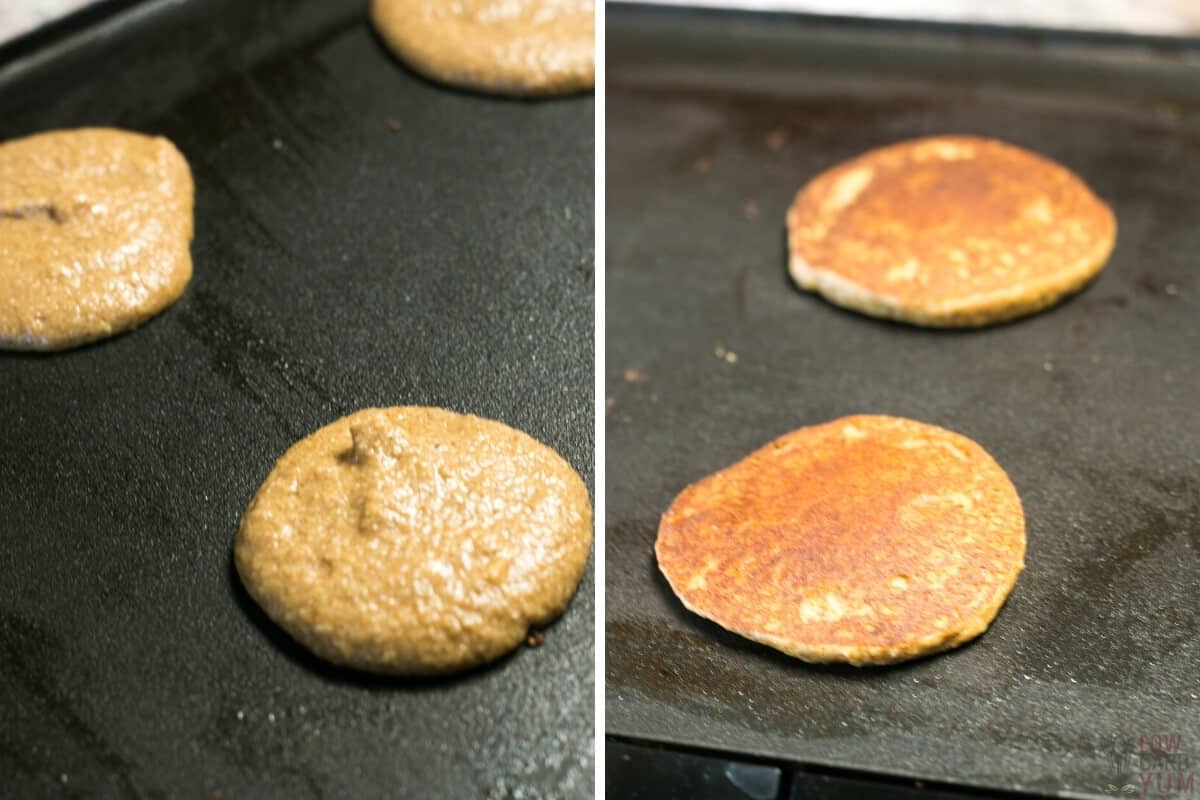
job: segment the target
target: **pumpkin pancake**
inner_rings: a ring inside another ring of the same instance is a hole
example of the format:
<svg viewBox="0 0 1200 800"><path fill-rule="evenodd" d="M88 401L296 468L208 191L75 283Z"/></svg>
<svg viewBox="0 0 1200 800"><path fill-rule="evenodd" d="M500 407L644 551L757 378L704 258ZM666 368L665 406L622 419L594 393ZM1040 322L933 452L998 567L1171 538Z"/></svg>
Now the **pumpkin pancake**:
<svg viewBox="0 0 1200 800"><path fill-rule="evenodd" d="M802 189L787 214L791 277L802 289L814 291L834 303L863 313L931 327L972 327L1013 319L1048 307L1081 288L1103 268L1115 244L1116 222L1112 210L1071 171L1039 155L995 140L965 136L940 136L907 141L872 151L820 174Z"/></svg>
<svg viewBox="0 0 1200 800"><path fill-rule="evenodd" d="M297 443L281 457L247 509L235 541L235 565L247 590L273 620L316 655L336 663L376 673L423 675L459 671L500 658L564 611L584 572L591 543L591 509L585 484L571 466L549 447L501 423L434 408L400 407L364 410L334 422Z"/></svg>
<svg viewBox="0 0 1200 800"><path fill-rule="evenodd" d="M810 662L842 661L857 665L893 663L956 647L981 634L995 617L1024 566L1025 530L1021 501L1004 471L978 444L963 436L928 424L886 416L852 416L785 434L737 463L684 489L662 518L656 544L657 564L685 607L735 633Z"/></svg>
<svg viewBox="0 0 1200 800"><path fill-rule="evenodd" d="M186 160L169 140L116 129L93 128L46 132L0 144L0 349L49 351L65 349L104 338L138 326L179 299L193 274L189 246L193 233L193 180Z"/></svg>
<svg viewBox="0 0 1200 800"><path fill-rule="evenodd" d="M390 50L415 70L435 81L493 93L524 95L560 94L588 90L594 86L594 0L458 0L454 3L423 0L372 0L370 11L372 23Z"/></svg>

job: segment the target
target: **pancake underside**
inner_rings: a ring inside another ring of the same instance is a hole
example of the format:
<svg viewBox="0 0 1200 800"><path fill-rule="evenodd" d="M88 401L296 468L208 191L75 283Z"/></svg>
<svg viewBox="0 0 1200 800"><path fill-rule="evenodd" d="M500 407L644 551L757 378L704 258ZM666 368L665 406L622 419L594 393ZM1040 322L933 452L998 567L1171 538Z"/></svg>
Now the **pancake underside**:
<svg viewBox="0 0 1200 800"><path fill-rule="evenodd" d="M730 632L780 651L790 656L809 663L848 663L854 666L883 666L911 660L956 648L980 636L995 619L1015 585L1021 569L1013 571L1009 580L998 586L991 602L953 629L934 633L892 647L849 644L802 642L784 637L774 636L755 629L726 624L703 608L690 603L685 592L680 592L668 576L668 581L685 608Z"/></svg>
<svg viewBox="0 0 1200 800"><path fill-rule="evenodd" d="M791 275L800 288L817 293L834 304L872 316L930 327L971 327L1006 321L1037 312L1054 305L1063 298L1082 290L1102 269L1111 253L1113 242L1112 238L1097 242L1095 250L1054 274L1039 280L1013 286L1006 290L992 291L947 302L926 304L912 303L872 291L853 282L835 271L813 266L798 253L792 252L789 268Z"/></svg>

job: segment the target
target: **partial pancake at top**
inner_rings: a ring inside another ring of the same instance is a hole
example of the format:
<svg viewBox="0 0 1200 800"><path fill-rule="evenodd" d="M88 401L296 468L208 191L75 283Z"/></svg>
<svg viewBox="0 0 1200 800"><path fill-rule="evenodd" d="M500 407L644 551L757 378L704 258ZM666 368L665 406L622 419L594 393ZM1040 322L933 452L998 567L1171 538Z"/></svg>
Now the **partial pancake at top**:
<svg viewBox="0 0 1200 800"><path fill-rule="evenodd" d="M193 183L188 164L168 140L114 129L81 129L44 133L0 144L0 348L27 350L56 350L88 342L137 326L178 299L192 276L189 246L193 232Z"/></svg>
<svg viewBox="0 0 1200 800"><path fill-rule="evenodd" d="M956 646L980 634L995 616L1022 569L1025 549L1024 517L1017 493L1002 469L978 444L958 434L911 420L882 416L856 416L798 430L775 440L734 465L685 488L662 518L655 549L660 568L684 606L732 631L807 661L847 661L854 664L888 664Z"/></svg>
<svg viewBox="0 0 1200 800"><path fill-rule="evenodd" d="M423 0L372 0L370 13L373 24L390 49L414 69L435 80L476 90L522 95L566 93L591 89L594 84L594 0L457 0L453 2L427 2Z"/></svg>
<svg viewBox="0 0 1200 800"><path fill-rule="evenodd" d="M994 140L965 136L941 136L909 141L874 150L820 174L800 191L788 214L791 276L801 288L816 291L831 301L868 314L932 326L975 326L1017 317L1048 306L1080 288L1104 267L1115 241L1116 223L1112 210L1069 170L1029 151Z"/></svg>

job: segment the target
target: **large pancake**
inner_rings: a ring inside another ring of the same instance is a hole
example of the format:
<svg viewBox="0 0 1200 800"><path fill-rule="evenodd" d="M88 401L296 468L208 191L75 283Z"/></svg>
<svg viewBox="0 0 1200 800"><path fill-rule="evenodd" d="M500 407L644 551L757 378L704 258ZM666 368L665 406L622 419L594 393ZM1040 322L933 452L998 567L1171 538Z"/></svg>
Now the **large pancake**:
<svg viewBox="0 0 1200 800"><path fill-rule="evenodd" d="M933 327L979 326L1018 317L1048 307L1081 288L1104 267L1115 243L1116 223L1112 210L1071 171L1029 151L994 140L965 136L939 136L903 142L872 151L824 172L803 187L787 214L791 277L801 288L819 293L833 303L868 314Z"/></svg>
<svg viewBox="0 0 1200 800"><path fill-rule="evenodd" d="M563 613L583 574L591 544L591 509L585 484L569 464L550 448L501 423L435 408L399 407L363 410L333 422L292 446L279 460L245 512L235 542L235 564L246 589L272 619L316 655L339 664L377 673L423 675L463 670L499 658Z"/></svg>
<svg viewBox="0 0 1200 800"><path fill-rule="evenodd" d="M910 420L884 416L856 416L794 431L770 443L739 462L684 489L662 518L656 544L658 565L684 606L733 632L810 662L844 661L857 665L892 663L955 647L981 634L997 614L1022 569L1025 549L1024 517L1017 493L1003 470L978 444L953 432Z"/></svg>

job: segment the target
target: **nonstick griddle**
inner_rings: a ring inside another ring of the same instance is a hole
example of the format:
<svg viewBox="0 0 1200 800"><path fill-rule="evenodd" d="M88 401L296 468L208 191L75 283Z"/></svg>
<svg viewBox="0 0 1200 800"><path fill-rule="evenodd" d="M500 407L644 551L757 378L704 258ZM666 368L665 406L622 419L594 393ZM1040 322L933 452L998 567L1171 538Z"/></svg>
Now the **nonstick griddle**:
<svg viewBox="0 0 1200 800"><path fill-rule="evenodd" d="M1136 777L1200 759L1200 368L1200 54L1194 44L739 14L609 7L607 24L606 709L608 734L623 743L651 743L787 766L1037 793L1103 796L1145 788ZM791 429L858 412L892 413L946 426L981 442L1008 471L1022 497L1028 521L1027 568L990 631L960 650L887 669L807 665L730 634L683 609L657 571L652 550L659 517L681 489ZM978 331L940 332L871 320L794 289L787 275L784 214L800 185L823 169L875 146L940 131L995 136L1050 156L1078 172L1115 210L1121 228L1112 261L1096 282L1064 305L1030 318ZM1137 756L1138 736L1178 735L1182 757L1158 762Z"/></svg>
<svg viewBox="0 0 1200 800"><path fill-rule="evenodd" d="M294 644L247 599L231 564L231 545L242 511L278 456L296 439L352 410L379 405L430 404L500 419L557 448L591 483L593 471L593 103L590 95L528 103L454 91L421 80L389 56L372 34L361 2L187 0L183 2L117 3L0 52L0 138L83 124L119 125L171 137L189 159L196 181L195 278L181 302L137 331L79 350L44 356L0 353L0 564L0 793L6 797L581 798L593 796L594 604L591 572L543 645L462 677L420 681L374 678L327 666Z"/></svg>

